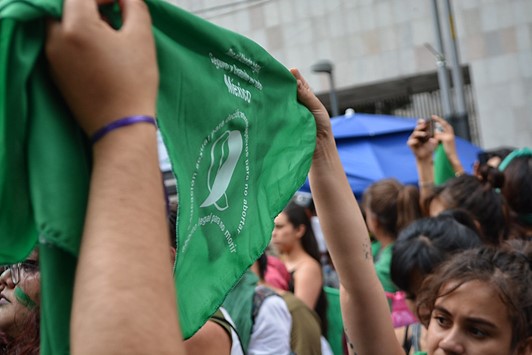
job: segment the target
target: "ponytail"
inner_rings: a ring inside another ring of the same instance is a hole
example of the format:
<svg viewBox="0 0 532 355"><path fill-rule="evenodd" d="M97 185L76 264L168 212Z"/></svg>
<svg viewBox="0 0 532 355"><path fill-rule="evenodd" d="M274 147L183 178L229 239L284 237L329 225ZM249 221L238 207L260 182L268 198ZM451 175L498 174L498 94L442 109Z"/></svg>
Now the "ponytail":
<svg viewBox="0 0 532 355"><path fill-rule="evenodd" d="M501 185L501 178L492 170L488 169L484 173L483 177L479 178L471 175L462 175L448 181L443 185L436 187L433 197L441 200L447 209L463 208L472 214L472 215L479 223L482 234L481 237L484 242L493 245L497 245L508 236L508 219L509 221L508 207L502 194L497 190Z"/></svg>
<svg viewBox="0 0 532 355"><path fill-rule="evenodd" d="M396 229L397 233L398 233L414 221L421 218L422 214L419 202L419 191L416 187L409 185L403 185L401 189L398 191L397 202L397 214Z"/></svg>
<svg viewBox="0 0 532 355"><path fill-rule="evenodd" d="M402 229L415 220L422 217L421 211L419 203L419 193L416 187L403 185L398 181L394 179L383 179L373 184L364 192L363 199L363 204L376 215L380 226L390 234L396 237Z"/></svg>
<svg viewBox="0 0 532 355"><path fill-rule="evenodd" d="M500 189L504 186L505 178L504 173L493 167L488 165L482 165L479 170L479 178L486 190L491 188L496 189Z"/></svg>

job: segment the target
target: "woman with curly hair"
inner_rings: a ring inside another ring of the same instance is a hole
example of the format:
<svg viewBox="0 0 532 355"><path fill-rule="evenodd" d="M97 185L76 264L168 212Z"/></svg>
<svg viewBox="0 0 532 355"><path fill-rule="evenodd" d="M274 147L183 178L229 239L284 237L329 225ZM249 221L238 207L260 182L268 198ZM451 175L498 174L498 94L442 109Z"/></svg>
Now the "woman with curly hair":
<svg viewBox="0 0 532 355"><path fill-rule="evenodd" d="M532 295L531 244L524 241L519 250L506 245L499 248L495 248L487 246L462 252L444 264L424 281L421 291L418 296L417 307L419 319L427 329L428 354L433 354L443 350L447 353L488 354L501 354L524 355L532 353Z"/></svg>
<svg viewBox="0 0 532 355"><path fill-rule="evenodd" d="M38 254L35 250L26 260L20 263L5 267L0 277L0 350L1 354L39 354L40 290L40 275L38 265Z"/></svg>

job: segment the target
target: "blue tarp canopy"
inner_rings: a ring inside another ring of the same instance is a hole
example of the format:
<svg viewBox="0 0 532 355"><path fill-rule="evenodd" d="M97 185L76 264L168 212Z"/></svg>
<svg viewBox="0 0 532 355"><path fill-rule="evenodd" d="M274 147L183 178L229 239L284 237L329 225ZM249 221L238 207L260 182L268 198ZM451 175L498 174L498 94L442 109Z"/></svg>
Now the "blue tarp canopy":
<svg viewBox="0 0 532 355"><path fill-rule="evenodd" d="M383 115L357 113L350 116L340 116L332 119L332 126L340 157L351 187L357 198L361 197L364 190L371 184L383 178L395 178L405 184L417 184L418 179L414 156L406 143L416 124L417 119ZM456 146L459 157L465 170L470 173L480 148L456 136ZM306 192L310 191L308 179L300 190Z"/></svg>

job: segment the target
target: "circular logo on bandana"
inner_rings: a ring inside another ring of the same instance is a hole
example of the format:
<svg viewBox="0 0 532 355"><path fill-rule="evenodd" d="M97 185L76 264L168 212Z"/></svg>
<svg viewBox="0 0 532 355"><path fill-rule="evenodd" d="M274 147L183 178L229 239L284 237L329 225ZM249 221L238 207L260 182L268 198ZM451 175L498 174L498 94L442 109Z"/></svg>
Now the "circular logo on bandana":
<svg viewBox="0 0 532 355"><path fill-rule="evenodd" d="M190 208L187 234L183 244L183 253L187 251L189 243L193 243L197 236L205 239L210 259L217 259L226 249L235 254L237 250L236 238L242 231L246 222L248 206L249 178L249 139L248 132L249 122L243 112L236 111L218 124L202 142L191 181L190 190Z"/></svg>

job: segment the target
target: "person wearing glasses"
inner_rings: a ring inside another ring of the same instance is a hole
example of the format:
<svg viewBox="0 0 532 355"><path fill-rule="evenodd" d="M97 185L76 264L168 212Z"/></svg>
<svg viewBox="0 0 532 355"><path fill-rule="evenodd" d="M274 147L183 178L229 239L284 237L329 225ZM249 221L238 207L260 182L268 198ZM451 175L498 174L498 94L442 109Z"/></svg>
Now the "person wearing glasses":
<svg viewBox="0 0 532 355"><path fill-rule="evenodd" d="M38 254L35 250L25 261L15 264L3 267L0 279L0 353L5 354L39 354L39 323L40 319L39 315L40 307L40 276L38 262Z"/></svg>

